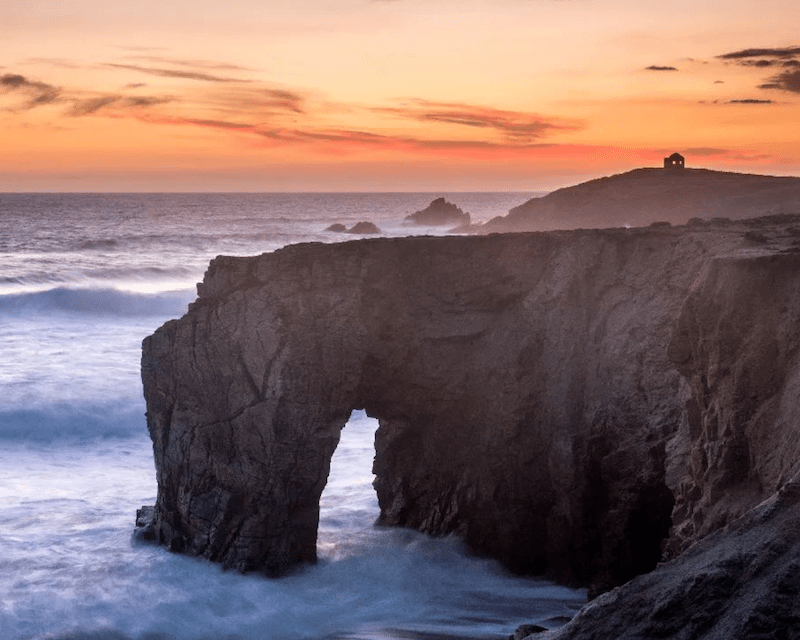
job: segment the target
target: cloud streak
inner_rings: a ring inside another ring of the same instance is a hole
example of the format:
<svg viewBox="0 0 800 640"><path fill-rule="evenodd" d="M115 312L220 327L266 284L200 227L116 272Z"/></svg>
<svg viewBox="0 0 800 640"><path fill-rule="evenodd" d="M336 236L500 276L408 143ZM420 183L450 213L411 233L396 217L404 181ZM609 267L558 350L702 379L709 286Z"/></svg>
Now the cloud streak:
<svg viewBox="0 0 800 640"><path fill-rule="evenodd" d="M143 66L139 65L114 63L106 63L102 66L109 68L133 71L150 75L162 77L194 80L206 82L223 83L248 83L252 81L245 79L228 77L215 75L197 71L187 71Z"/></svg>
<svg viewBox="0 0 800 640"><path fill-rule="evenodd" d="M743 60L751 58L790 58L800 55L800 47L788 47L786 48L753 48L745 49L716 56L718 59L727 60Z"/></svg>
<svg viewBox="0 0 800 640"><path fill-rule="evenodd" d="M671 66L667 66L651 65L647 67L646 66L645 70L654 71L678 71L677 67Z"/></svg>
<svg viewBox="0 0 800 640"><path fill-rule="evenodd" d="M152 96L128 96L112 94L108 94L82 100L75 100L71 108L68 110L67 115L74 117L79 117L93 115L101 111L111 107L124 110L133 109L139 109L169 103L173 98Z"/></svg>
<svg viewBox="0 0 800 640"><path fill-rule="evenodd" d="M253 69L239 65L228 63L203 60L193 60L179 59L162 56L144 55L130 56L130 59L140 60L160 64L168 64L195 69L199 69L223 71L253 71Z"/></svg>
<svg viewBox="0 0 800 640"><path fill-rule="evenodd" d="M582 128L582 124L575 122L523 112L503 110L457 103L444 103L414 100L401 107L373 107L374 112L421 122L435 122L493 131L521 144L539 139L556 130L576 130Z"/></svg>

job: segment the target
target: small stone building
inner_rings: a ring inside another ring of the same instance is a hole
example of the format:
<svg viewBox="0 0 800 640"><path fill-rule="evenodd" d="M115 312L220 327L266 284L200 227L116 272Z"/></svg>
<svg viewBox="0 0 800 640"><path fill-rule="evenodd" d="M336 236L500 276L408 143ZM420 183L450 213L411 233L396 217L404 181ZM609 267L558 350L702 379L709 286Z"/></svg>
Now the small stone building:
<svg viewBox="0 0 800 640"><path fill-rule="evenodd" d="M668 170L680 170L684 169L685 165L685 158L680 154L676 152L665 158L664 159L664 168Z"/></svg>

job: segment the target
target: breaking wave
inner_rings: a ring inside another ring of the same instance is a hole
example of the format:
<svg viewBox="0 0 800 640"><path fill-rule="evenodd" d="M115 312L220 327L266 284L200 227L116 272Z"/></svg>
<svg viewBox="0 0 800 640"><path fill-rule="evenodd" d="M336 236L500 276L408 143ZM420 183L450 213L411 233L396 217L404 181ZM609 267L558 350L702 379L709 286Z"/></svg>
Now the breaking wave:
<svg viewBox="0 0 800 640"><path fill-rule="evenodd" d="M102 316L164 316L171 317L183 315L186 311L188 304L195 299L195 292L187 290L172 291L149 294L124 291L109 288L99 289L78 289L66 287L59 287L37 292L0 295L0 315L25 315L54 313L87 314Z"/></svg>

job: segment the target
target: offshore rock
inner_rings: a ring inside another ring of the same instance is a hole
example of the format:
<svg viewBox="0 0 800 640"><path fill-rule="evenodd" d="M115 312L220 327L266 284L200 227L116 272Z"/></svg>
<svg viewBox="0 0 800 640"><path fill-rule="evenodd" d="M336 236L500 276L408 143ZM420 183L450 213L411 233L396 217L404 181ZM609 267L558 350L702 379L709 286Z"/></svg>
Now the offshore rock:
<svg viewBox="0 0 800 640"><path fill-rule="evenodd" d="M443 196L434 200L424 209L416 212L405 217L404 221L419 225L439 226L444 225L455 225L457 226L470 224L470 215L462 210L454 204L447 202Z"/></svg>
<svg viewBox="0 0 800 640"><path fill-rule="evenodd" d="M692 338L691 298L704 299L694 281L710 282L718 264L780 253L797 242L798 217L785 216L768 220L708 225L440 238L371 239L334 245L305 244L250 258L218 257L211 263L194 304L183 318L166 324L143 342L142 373L158 483L153 530L159 543L239 569L278 574L314 557L320 498L340 431L354 408L379 418L374 469L382 522L439 534L459 534L478 552L497 558L514 571L546 574L572 584L591 583L595 594L654 568L662 557L661 547L672 526L671 548L677 551L754 504L790 476L795 461L774 456L761 464L767 483L748 492L738 510L726 507L722 519L712 509L720 487L744 482L740 473L721 485L718 476L691 465L685 442L717 433L698 425L717 408L709 396L693 400L693 377L708 359ZM715 464L738 464L739 440ZM712 515L693 529L683 526L698 513ZM754 230L764 236L756 247L744 234ZM685 405L702 417L685 417Z"/></svg>

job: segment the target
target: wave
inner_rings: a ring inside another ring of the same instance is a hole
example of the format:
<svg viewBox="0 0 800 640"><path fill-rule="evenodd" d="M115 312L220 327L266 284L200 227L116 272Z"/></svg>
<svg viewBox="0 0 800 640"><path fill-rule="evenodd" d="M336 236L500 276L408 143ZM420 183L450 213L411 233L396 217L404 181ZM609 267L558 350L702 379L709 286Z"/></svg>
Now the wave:
<svg viewBox="0 0 800 640"><path fill-rule="evenodd" d="M24 315L50 313L88 314L102 316L163 316L170 317L182 315L186 312L187 305L196 298L193 289L148 294L132 292L109 288L97 289L80 289L64 287L58 287L38 292L0 295L0 315Z"/></svg>
<svg viewBox="0 0 800 640"><path fill-rule="evenodd" d="M0 409L0 440L22 441L43 443L70 440L86 440L139 437L147 433L144 401L136 399L121 402L78 406L68 403L64 403L28 408L8 408Z"/></svg>

